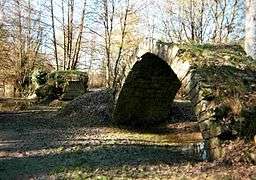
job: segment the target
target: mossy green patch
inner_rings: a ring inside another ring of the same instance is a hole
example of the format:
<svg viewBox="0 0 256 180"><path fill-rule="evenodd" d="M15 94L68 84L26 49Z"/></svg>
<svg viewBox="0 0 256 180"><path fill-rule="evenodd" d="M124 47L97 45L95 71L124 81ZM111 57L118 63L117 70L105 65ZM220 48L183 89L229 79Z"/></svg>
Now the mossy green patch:
<svg viewBox="0 0 256 180"><path fill-rule="evenodd" d="M247 56L243 48L239 45L227 45L221 44L223 45L203 44L181 44L177 45L179 49L177 56L180 60L184 61L188 61L195 66L214 65L230 65L236 67L243 68L256 68L256 63L252 58Z"/></svg>
<svg viewBox="0 0 256 180"><path fill-rule="evenodd" d="M111 129L111 131L110 131L104 135L106 139L128 139L131 141L151 142L151 143L159 145L166 145L190 143L196 143L202 141L202 137L200 132L182 133L171 133L161 134L153 133L147 132L149 133L143 133L132 131L121 129Z"/></svg>

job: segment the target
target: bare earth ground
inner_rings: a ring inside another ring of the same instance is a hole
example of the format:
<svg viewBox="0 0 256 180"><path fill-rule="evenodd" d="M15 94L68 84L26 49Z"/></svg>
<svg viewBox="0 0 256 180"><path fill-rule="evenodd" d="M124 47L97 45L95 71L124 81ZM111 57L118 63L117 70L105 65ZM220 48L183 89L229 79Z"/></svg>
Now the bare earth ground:
<svg viewBox="0 0 256 180"><path fill-rule="evenodd" d="M59 119L56 112L48 109L42 110L31 110L26 112L6 113L0 113L0 179L107 179L256 179L256 167L249 164L239 164L233 165L216 162L207 162L202 159L203 151L200 150L202 139L201 135L195 122L191 122L194 118L187 106L186 103L178 102L174 108L175 116L170 119L170 124L163 128L153 129L147 132L134 132L122 129L115 128L110 126L106 123L98 124L88 123L81 118L80 120Z"/></svg>

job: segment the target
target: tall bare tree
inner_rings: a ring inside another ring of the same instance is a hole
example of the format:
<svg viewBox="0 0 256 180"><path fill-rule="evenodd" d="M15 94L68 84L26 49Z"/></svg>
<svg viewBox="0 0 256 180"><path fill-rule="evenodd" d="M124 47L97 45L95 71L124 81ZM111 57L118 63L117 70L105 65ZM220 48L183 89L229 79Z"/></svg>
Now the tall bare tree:
<svg viewBox="0 0 256 180"><path fill-rule="evenodd" d="M54 49L55 59L56 65L56 69L59 70L59 64L58 55L57 44L56 35L55 26L54 11L53 0L50 1L51 5L51 11L52 27L53 39Z"/></svg>
<svg viewBox="0 0 256 180"><path fill-rule="evenodd" d="M85 17L86 9L86 0L84 0L82 13L79 27L78 35L76 40L73 54L72 61L71 69L75 69L77 66L78 62L81 49L82 39L84 28Z"/></svg>
<svg viewBox="0 0 256 180"><path fill-rule="evenodd" d="M181 0L177 1L171 0L166 0L167 2L164 14L165 18L163 23L165 28L164 30L169 38L174 41L189 41L202 43L212 41L216 43L223 43L228 42L231 38L232 33L238 33L241 38L242 32L241 12L243 11L243 0L188 0Z"/></svg>
<svg viewBox="0 0 256 180"><path fill-rule="evenodd" d="M40 48L42 47L44 35L43 31L45 26L42 23L42 11L36 9L32 4L30 0L26 1L20 0L9 0L11 1L6 1L5 6L2 8L4 17L2 23L3 28L6 32L5 35L6 37L4 43L5 50L9 50L5 53L5 57L3 61L1 61L2 65L0 68L3 73L7 76L11 77L16 82L15 86L20 95L26 96L29 93L26 88L30 83L30 77L36 68L40 68L43 63L41 61L42 54L40 52Z"/></svg>
<svg viewBox="0 0 256 180"><path fill-rule="evenodd" d="M120 19L121 33L121 42L119 48L117 57L115 61L114 68L114 74L112 88L116 90L117 88L117 84L118 70L119 64L122 59L122 55L124 47L124 44L127 32L127 31L126 27L127 29L128 17L131 6L130 8L130 2L131 1L127 0L126 3L125 11L123 17L122 15Z"/></svg>
<svg viewBox="0 0 256 180"><path fill-rule="evenodd" d="M106 56L106 83L107 87L110 87L111 85L111 54L112 42L113 28L113 24L115 13L116 8L115 5L115 1L113 0L103 0L103 11L102 15L101 15L104 27L104 40L105 44L104 44Z"/></svg>
<svg viewBox="0 0 256 180"><path fill-rule="evenodd" d="M62 63L63 70L67 70L76 69L78 66L83 42L83 37L85 29L85 22L87 2L86 0L82 0L84 1L78 3L80 7L77 7L74 0L62 0L60 5L59 3L58 5L61 9L61 15L57 15L51 16L55 19L56 19L58 23L57 27L60 32L62 31L62 39L56 39L56 43L53 43L59 51L59 52L56 53L63 52L59 54L58 53L59 62L63 62ZM79 8L82 7L81 11L81 15L78 13L80 13ZM80 20L77 19L80 18ZM79 21L79 23L76 22ZM76 12L76 17L75 15Z"/></svg>

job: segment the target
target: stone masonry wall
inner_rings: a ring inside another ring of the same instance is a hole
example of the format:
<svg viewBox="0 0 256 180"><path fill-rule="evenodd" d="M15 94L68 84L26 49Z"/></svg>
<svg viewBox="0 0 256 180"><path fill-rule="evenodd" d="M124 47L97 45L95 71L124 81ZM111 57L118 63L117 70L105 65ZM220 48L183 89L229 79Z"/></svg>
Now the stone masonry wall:
<svg viewBox="0 0 256 180"><path fill-rule="evenodd" d="M212 90L212 86L209 84L202 82L202 76L201 78L199 74L197 74L196 70L192 70L191 72L190 87L189 96L194 106L195 113L199 124L200 130L202 133L204 140L205 144L205 148L206 148L208 153L207 155L207 159L212 160L220 158L223 154L221 151L220 144L220 140L218 136L221 134L221 126L218 122L215 117L215 111L216 105L212 100L210 96Z"/></svg>
<svg viewBox="0 0 256 180"><path fill-rule="evenodd" d="M247 118L248 114L256 114L256 71L255 73L256 63L251 58L247 56L242 47L238 45L221 45L217 46L209 44L201 45L164 43L159 41L152 51L166 61L172 68L182 83L182 85L180 93L191 99L194 106L194 110L198 120L199 126L205 141L205 146L208 151L208 159L212 160L220 158L225 154L222 151L221 144L223 140L228 140L243 135L253 134L255 131L252 118ZM246 121L246 126L241 128L243 121Z"/></svg>

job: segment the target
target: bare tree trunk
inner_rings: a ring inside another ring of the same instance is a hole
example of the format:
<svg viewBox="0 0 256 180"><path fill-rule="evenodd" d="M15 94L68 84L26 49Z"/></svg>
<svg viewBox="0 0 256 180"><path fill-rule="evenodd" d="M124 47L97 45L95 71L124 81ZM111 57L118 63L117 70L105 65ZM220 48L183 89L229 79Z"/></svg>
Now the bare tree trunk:
<svg viewBox="0 0 256 180"><path fill-rule="evenodd" d="M225 25L224 22L226 18L227 1L228 0L224 0L224 4L222 5L221 6L221 19L219 27L220 27L219 30L219 42L222 42L223 32L225 27L223 26Z"/></svg>
<svg viewBox="0 0 256 180"><path fill-rule="evenodd" d="M83 10L82 12L80 25L79 29L79 33L76 41L74 53L72 63L73 61L71 69L76 69L80 53L82 40L83 31L84 27L84 23L86 8L86 0L84 0Z"/></svg>
<svg viewBox="0 0 256 180"><path fill-rule="evenodd" d="M74 0L68 0L68 16L67 14L68 18L67 31L67 43L66 47L67 49L67 53L66 57L68 61L67 65L68 65L67 69L72 69L72 66L74 62L73 61L73 38L74 22L73 24L74 16Z"/></svg>
<svg viewBox="0 0 256 180"><path fill-rule="evenodd" d="M66 39L66 35L65 20L65 13L64 4L64 0L62 0L62 16L63 32L63 70L66 70L66 60L67 54Z"/></svg>
<svg viewBox="0 0 256 180"><path fill-rule="evenodd" d="M201 6L200 13L199 28L198 38L200 43L204 42L203 41L204 27L204 18L205 4L204 0L201 0Z"/></svg>
<svg viewBox="0 0 256 180"><path fill-rule="evenodd" d="M20 3L19 1L16 1L18 6L18 35L19 39L18 37L19 41L19 68L23 68L22 67L23 62L22 64L23 53L23 47L22 32L22 25L21 20L22 22L21 18L21 14Z"/></svg>
<svg viewBox="0 0 256 180"><path fill-rule="evenodd" d="M57 72L59 69L58 59L57 44L56 37L55 26L54 15L53 0L51 0L51 11L52 25L53 36L54 50L55 55L56 67Z"/></svg>
<svg viewBox="0 0 256 180"><path fill-rule="evenodd" d="M214 1L214 5L215 5L213 9L213 7L211 8L212 10L214 22L214 29L212 38L215 43L217 40L217 35L219 26L218 21L218 1Z"/></svg>
<svg viewBox="0 0 256 180"><path fill-rule="evenodd" d="M66 55L68 63L66 64L68 65L67 69L70 69L71 63L70 54L69 56L70 42L69 44L70 40L70 0L66 1L68 2L68 11L67 15L68 13L67 18L68 16L67 25L67 44Z"/></svg>
<svg viewBox="0 0 256 180"><path fill-rule="evenodd" d="M190 0L190 6L189 10L190 14L189 12L190 16L190 21L191 35L191 39L194 43L195 39L195 26L194 11L194 0Z"/></svg>
<svg viewBox="0 0 256 180"><path fill-rule="evenodd" d="M19 51L18 59L19 59L17 64L18 76L16 80L16 89L20 92L22 91L21 86L24 79L24 71L23 64L24 66L23 57L23 45L22 30L23 32L22 26L22 22L21 5L19 1L19 0L16 1L16 2L18 10L18 41L18 45ZM14 95L15 97L15 94Z"/></svg>
<svg viewBox="0 0 256 180"><path fill-rule="evenodd" d="M104 36L105 44L106 62L106 86L109 87L111 86L111 75L110 77L111 69L111 42L113 27L113 22L114 18L115 8L114 0L111 0L111 11L109 11L108 2L109 2L108 0L104 0L103 3L103 7L104 13L103 18L103 22L105 30L105 38Z"/></svg>
<svg viewBox="0 0 256 180"><path fill-rule="evenodd" d="M31 17L32 19L31 14L32 13L31 10L32 12L31 5L31 0L28 0L28 12L29 10L28 14L29 13L28 20L29 22L28 23L28 27L27 42L27 52L30 48L31 42Z"/></svg>
<svg viewBox="0 0 256 180"><path fill-rule="evenodd" d="M256 0L246 0L246 14L245 31L245 49L246 53L254 59L256 60Z"/></svg>
<svg viewBox="0 0 256 180"><path fill-rule="evenodd" d="M68 65L68 69L71 69L72 67L73 62L72 58L73 46L73 30L74 26L73 22L74 18L74 0L69 0L68 3L68 33L67 31L68 35L68 40L67 38L68 42L67 49Z"/></svg>
<svg viewBox="0 0 256 180"><path fill-rule="evenodd" d="M118 70L118 66L121 60L121 57L123 49L124 41L125 41L126 31L127 21L129 9L129 0L127 0L127 4L126 8L123 23L121 18L121 21L120 19L121 29L121 42L118 53L118 56L115 63L114 72L114 76L112 88L114 89L114 93L116 93L117 83Z"/></svg>
<svg viewBox="0 0 256 180"><path fill-rule="evenodd" d="M227 42L229 37L229 36L233 30L234 29L235 19L238 14L239 4L238 5L238 0L234 0L234 4L233 2L231 13L230 20L227 20L227 26L226 24L227 32L227 33L225 37L225 42Z"/></svg>

